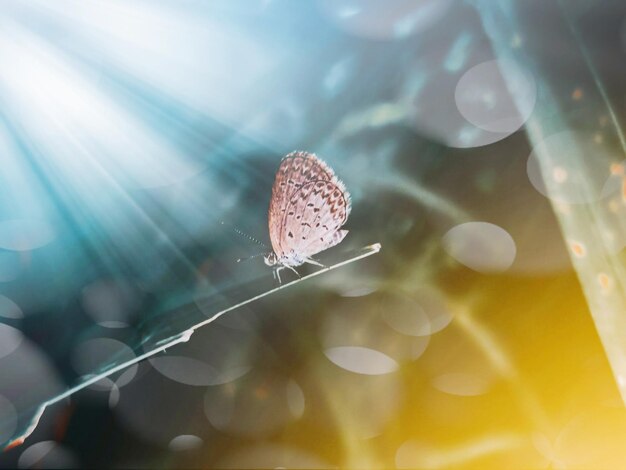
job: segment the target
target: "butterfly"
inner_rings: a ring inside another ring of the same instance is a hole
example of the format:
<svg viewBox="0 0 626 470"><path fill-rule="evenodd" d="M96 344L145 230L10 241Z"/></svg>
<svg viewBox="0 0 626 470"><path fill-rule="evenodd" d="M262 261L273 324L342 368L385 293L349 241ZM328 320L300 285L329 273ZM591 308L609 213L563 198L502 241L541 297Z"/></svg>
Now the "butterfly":
<svg viewBox="0 0 626 470"><path fill-rule="evenodd" d="M273 186L268 215L269 234L273 251L264 256L266 265L276 267L275 274L280 282L280 270L287 268L298 274L294 268L305 263L324 266L311 257L340 243L349 232L341 228L347 220L351 210L351 198L342 181L339 180L331 168L313 153L302 151L295 151L285 156L279 165Z"/></svg>

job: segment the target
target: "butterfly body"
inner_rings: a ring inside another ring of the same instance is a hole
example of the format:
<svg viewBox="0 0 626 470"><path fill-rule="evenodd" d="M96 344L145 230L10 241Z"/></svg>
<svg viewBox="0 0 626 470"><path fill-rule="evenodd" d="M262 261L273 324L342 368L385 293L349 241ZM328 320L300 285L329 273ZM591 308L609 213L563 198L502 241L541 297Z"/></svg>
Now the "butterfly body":
<svg viewBox="0 0 626 470"><path fill-rule="evenodd" d="M273 251L264 258L267 265L292 269L305 263L321 265L312 259L314 255L340 243L349 231L340 229L347 220L351 209L350 196L344 185L336 176L331 168L314 154L297 150L284 157L278 169L273 187L268 217L269 231Z"/></svg>

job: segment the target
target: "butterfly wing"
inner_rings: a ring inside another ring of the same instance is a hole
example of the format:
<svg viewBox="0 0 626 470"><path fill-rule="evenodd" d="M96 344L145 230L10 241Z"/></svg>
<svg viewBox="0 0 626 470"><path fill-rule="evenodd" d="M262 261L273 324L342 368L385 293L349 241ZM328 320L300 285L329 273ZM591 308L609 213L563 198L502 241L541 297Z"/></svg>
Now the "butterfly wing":
<svg viewBox="0 0 626 470"><path fill-rule="evenodd" d="M297 151L289 154L283 158L277 172L273 187L268 216L269 232L273 250L279 256L284 253L283 240L285 219L287 208L293 195L302 188L305 183L312 181L330 181L336 178L332 170L322 161L313 154L302 151Z"/></svg>
<svg viewBox="0 0 626 470"><path fill-rule="evenodd" d="M339 229L346 222L351 209L350 197L343 185L336 177L333 181L314 181L304 184L290 199L287 208L281 236L281 244L282 254L296 256L301 259L308 258L341 242L349 231Z"/></svg>

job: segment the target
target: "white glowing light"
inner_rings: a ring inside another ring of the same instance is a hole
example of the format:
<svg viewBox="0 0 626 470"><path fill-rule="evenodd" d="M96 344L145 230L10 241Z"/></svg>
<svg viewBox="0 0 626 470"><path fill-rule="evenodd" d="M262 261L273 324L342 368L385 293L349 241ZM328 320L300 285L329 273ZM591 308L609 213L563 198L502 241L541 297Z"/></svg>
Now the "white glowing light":
<svg viewBox="0 0 626 470"><path fill-rule="evenodd" d="M20 319L24 317L24 315L22 311L17 304L7 297L3 295L0 295L0 317L12 319Z"/></svg>
<svg viewBox="0 0 626 470"><path fill-rule="evenodd" d="M0 358L7 356L17 349L23 341L23 335L21 331L6 324L0 323Z"/></svg>
<svg viewBox="0 0 626 470"><path fill-rule="evenodd" d="M443 237L443 245L448 254L464 265L476 271L484 273L495 273L505 271L512 265L516 255L516 245L511 235L499 226L485 222L469 222L452 227Z"/></svg>
<svg viewBox="0 0 626 470"><path fill-rule="evenodd" d="M325 354L333 363L342 368L359 374L372 375L388 374L397 370L399 366L395 360L383 353L369 348L353 346L344 346L342 347L335 347L326 349Z"/></svg>
<svg viewBox="0 0 626 470"><path fill-rule="evenodd" d="M405 296L398 296L387 296L383 305L381 306L383 318L388 325L396 331L403 334L413 336L426 336L431 335L432 331L429 317L421 306L416 301Z"/></svg>
<svg viewBox="0 0 626 470"><path fill-rule="evenodd" d="M579 204L593 202L617 193L621 191L624 177L618 163L613 167L610 162L615 161L614 151L611 147L595 143L591 135L585 132L575 131L564 131L546 137L535 145L527 161L527 172L529 180L536 190L556 203L561 204ZM550 161L550 167L542 168L539 162L543 159ZM612 168L615 173L611 174Z"/></svg>
<svg viewBox="0 0 626 470"><path fill-rule="evenodd" d="M503 61L493 60L476 65L467 71L458 82L455 92L455 100L460 112L470 123L486 131L508 135L518 130L528 119L535 105L536 97L536 86L533 78L530 74L511 63Z"/></svg>
<svg viewBox="0 0 626 470"><path fill-rule="evenodd" d="M11 33L20 39L22 46L0 43L0 55L13 64L10 73L3 74L4 80L1 84L11 91L11 102L16 110L16 115L34 138L47 148L55 150L48 156L58 161L57 171L64 173L68 182L77 184L100 179L100 186L110 177L125 185L148 187L167 185L186 179L202 170L204 165L177 151L162 134L152 129L102 92L96 84L57 54L49 46L25 31L17 30Z"/></svg>
<svg viewBox="0 0 626 470"><path fill-rule="evenodd" d="M173 451L184 451L191 450L199 448L203 445L203 441L200 437L193 435L179 435L172 439L169 443L168 448Z"/></svg>
<svg viewBox="0 0 626 470"><path fill-rule="evenodd" d="M444 16L453 3L451 0L396 0L391 3L366 0L318 0L318 5L323 12L340 27L346 31L357 36L381 40L389 40L406 37L423 31L437 24Z"/></svg>
<svg viewBox="0 0 626 470"><path fill-rule="evenodd" d="M32 445L22 452L18 461L18 467L26 469L31 468L78 468L79 464L77 457L68 449L53 441L42 441Z"/></svg>
<svg viewBox="0 0 626 470"><path fill-rule="evenodd" d="M56 236L55 230L47 222L38 220L20 219L13 219L9 220L0 220L0 248L16 251L28 251L40 248L52 242Z"/></svg>

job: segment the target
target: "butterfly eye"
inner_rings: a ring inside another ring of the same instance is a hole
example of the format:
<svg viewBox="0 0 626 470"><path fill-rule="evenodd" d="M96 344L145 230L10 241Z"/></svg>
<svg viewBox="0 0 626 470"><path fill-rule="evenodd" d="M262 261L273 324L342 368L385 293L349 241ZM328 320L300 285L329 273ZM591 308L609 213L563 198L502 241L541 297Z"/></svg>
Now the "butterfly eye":
<svg viewBox="0 0 626 470"><path fill-rule="evenodd" d="M273 252L271 252L264 256L264 260L265 264L269 266L274 266L276 263L277 265L277 257L275 253Z"/></svg>

